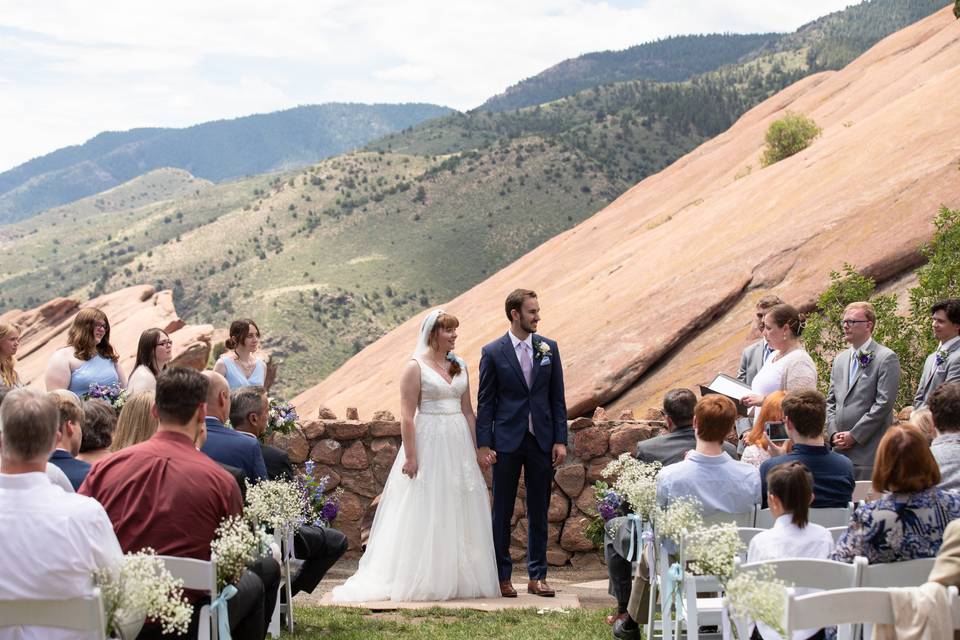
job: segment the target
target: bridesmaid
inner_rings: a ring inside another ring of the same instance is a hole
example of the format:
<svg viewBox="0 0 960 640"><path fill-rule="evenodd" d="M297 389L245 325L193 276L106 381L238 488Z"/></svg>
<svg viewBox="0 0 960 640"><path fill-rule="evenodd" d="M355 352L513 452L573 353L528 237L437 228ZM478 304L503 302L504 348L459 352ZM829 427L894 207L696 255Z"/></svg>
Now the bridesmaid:
<svg viewBox="0 0 960 640"><path fill-rule="evenodd" d="M15 369L16 363L15 353L18 351L21 333L18 327L10 323L0 321L0 384L11 388L15 388L21 386L20 379Z"/></svg>
<svg viewBox="0 0 960 640"><path fill-rule="evenodd" d="M101 310L93 308L85 308L78 313L69 329L67 346L55 351L48 363L45 376L46 390L67 389L82 397L89 392L91 385L96 384L108 386L116 384L124 388L126 384L126 376L118 365L118 356L110 341L110 326L107 317Z"/></svg>
<svg viewBox="0 0 960 640"><path fill-rule="evenodd" d="M231 390L235 390L245 386L264 386L266 375L266 364L254 355L259 348L260 338L259 328L253 320L245 319L232 321L229 330L229 336L225 343L225 347L229 351L221 356L216 363L213 370L225 377Z"/></svg>
<svg viewBox="0 0 960 640"><path fill-rule="evenodd" d="M142 332L138 345L136 361L127 385L128 396L143 391L154 391L156 387L156 377L165 369L172 358L172 341L166 333L158 328L152 328Z"/></svg>

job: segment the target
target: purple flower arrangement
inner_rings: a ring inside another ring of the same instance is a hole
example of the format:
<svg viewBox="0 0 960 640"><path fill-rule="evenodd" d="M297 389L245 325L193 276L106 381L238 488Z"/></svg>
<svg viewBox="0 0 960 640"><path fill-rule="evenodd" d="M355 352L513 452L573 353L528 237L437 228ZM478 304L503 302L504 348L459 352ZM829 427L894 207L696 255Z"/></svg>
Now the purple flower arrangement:
<svg viewBox="0 0 960 640"><path fill-rule="evenodd" d="M597 482L594 486L596 501L597 512L603 520L605 522L615 517L624 515L629 511L627 502L624 497L619 494L613 489L603 482Z"/></svg>
<svg viewBox="0 0 960 640"><path fill-rule="evenodd" d="M299 421L299 417L293 405L281 399L272 397L269 400L268 426L265 433L266 437L275 432L285 434L289 433L295 429Z"/></svg>
<svg viewBox="0 0 960 640"><path fill-rule="evenodd" d="M91 383L88 392L84 394L83 400L98 399L107 402L118 412L122 409L126 399L126 390L122 388L117 384L107 385L103 385L96 383Z"/></svg>
<svg viewBox="0 0 960 640"><path fill-rule="evenodd" d="M308 460L305 464L305 474L298 475L296 481L300 488L308 515L307 519L309 523L317 526L330 527L339 512L342 489L338 488L328 492L327 488L330 480L329 476L314 477L315 462Z"/></svg>
<svg viewBox="0 0 960 640"><path fill-rule="evenodd" d="M874 351L857 351L856 356L859 366L861 369L865 368L873 361L874 357Z"/></svg>
<svg viewBox="0 0 960 640"><path fill-rule="evenodd" d="M938 348L935 353L935 363L938 368L942 367L947 360L949 355L947 351L941 348Z"/></svg>

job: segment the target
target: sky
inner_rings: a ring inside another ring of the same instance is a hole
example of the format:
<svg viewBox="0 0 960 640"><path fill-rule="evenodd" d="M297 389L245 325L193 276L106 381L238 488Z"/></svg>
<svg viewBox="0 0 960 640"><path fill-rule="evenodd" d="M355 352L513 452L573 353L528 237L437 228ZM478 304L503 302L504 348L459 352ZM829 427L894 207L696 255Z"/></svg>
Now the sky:
<svg viewBox="0 0 960 640"><path fill-rule="evenodd" d="M400 103L428 102L465 110L481 105L488 97L567 58L594 51L621 49L662 37L692 33L792 31L819 16L844 8L851 0L427 0L228 0L142 2L138 0L0 0L0 172L66 145L81 144L101 131L150 126L182 127L206 121L326 102Z"/></svg>

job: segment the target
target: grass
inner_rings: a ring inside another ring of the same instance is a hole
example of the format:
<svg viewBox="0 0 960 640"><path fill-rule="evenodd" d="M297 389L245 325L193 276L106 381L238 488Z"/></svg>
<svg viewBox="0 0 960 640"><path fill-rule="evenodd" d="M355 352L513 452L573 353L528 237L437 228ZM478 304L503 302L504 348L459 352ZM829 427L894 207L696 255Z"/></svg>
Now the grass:
<svg viewBox="0 0 960 640"><path fill-rule="evenodd" d="M467 610L432 609L415 611L396 611L376 613L359 609L300 606L295 609L295 634L283 633L283 638L346 640L387 639L400 638L412 640L439 640L469 638L477 640L508 638L512 640L539 640L546 638L561 640L608 640L611 628L604 623L605 611L585 609L554 611L545 610L542 614L533 609L518 609L495 612L483 612Z"/></svg>

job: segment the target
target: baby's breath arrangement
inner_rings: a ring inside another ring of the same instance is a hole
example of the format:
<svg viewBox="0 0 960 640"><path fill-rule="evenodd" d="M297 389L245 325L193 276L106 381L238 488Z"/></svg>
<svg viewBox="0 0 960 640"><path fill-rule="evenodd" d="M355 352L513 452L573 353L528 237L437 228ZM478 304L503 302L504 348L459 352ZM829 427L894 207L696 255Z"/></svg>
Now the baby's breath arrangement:
<svg viewBox="0 0 960 640"><path fill-rule="evenodd" d="M125 555L117 567L101 569L94 573L94 582L101 590L107 622L108 635L112 637L120 633L119 622L131 616L142 615L160 624L163 634L186 634L194 608L183 597L182 581L173 577L152 549L146 548L139 552Z"/></svg>
<svg viewBox="0 0 960 640"><path fill-rule="evenodd" d="M640 462L628 453L624 453L607 465L602 472L605 478L614 478L612 489L626 500L630 507L631 512L636 514L649 521L652 517L657 508L656 487L657 477L662 466L659 462L649 463Z"/></svg>
<svg viewBox="0 0 960 640"><path fill-rule="evenodd" d="M737 526L732 523L723 523L697 529L693 531L689 531L684 541L689 556L695 559L689 563L689 569L693 574L715 576L722 582L732 576L734 565L734 557L742 550L743 545L739 535Z"/></svg>
<svg viewBox="0 0 960 640"><path fill-rule="evenodd" d="M258 556L272 540L261 531L255 531L247 521L240 515L234 515L224 519L217 530L214 539L211 543L211 554L216 558L218 590L228 584L237 585L248 564Z"/></svg>
<svg viewBox="0 0 960 640"><path fill-rule="evenodd" d="M304 498L300 487L294 483L282 480L263 481L249 488L247 492L247 506L244 514L260 523L274 529L289 528L294 531L300 527L306 519Z"/></svg>
<svg viewBox="0 0 960 640"><path fill-rule="evenodd" d="M692 497L683 496L671 500L666 509L655 513L656 525L658 534L669 540L678 542L685 530L688 534L703 528L702 507L700 501Z"/></svg>
<svg viewBox="0 0 960 640"><path fill-rule="evenodd" d="M781 637L785 635L782 625L787 584L775 578L771 567L762 565L757 570L743 571L732 577L725 585L725 595L732 614L739 618L763 623L775 630Z"/></svg>

